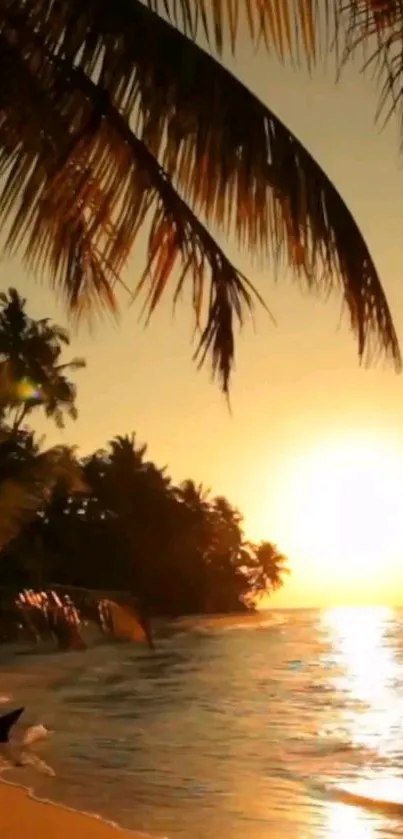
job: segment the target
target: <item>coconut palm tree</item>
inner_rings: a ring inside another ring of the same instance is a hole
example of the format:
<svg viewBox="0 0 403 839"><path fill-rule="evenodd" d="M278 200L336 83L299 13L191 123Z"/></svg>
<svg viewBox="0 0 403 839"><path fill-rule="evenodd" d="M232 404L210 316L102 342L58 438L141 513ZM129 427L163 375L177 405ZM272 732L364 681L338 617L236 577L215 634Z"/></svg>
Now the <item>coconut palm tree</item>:
<svg viewBox="0 0 403 839"><path fill-rule="evenodd" d="M202 483L197 483L191 479L183 480L177 489L177 494L178 500L187 506L191 510L196 512L201 511L204 513L210 502L211 489L209 487L205 487Z"/></svg>
<svg viewBox="0 0 403 839"><path fill-rule="evenodd" d="M27 365L31 362L37 364L38 358L29 342L29 338L42 338L42 358L49 350L47 367L48 375L51 368L49 357L57 358L58 335L48 323L44 322L45 331L35 330L37 323L28 319L24 309L25 303L12 288L8 295L0 295L0 386L0 553L8 545L48 502L56 485L64 486L70 493L81 493L87 490L81 467L77 463L73 449L65 446L56 446L43 450L31 431L20 429L16 419L11 427L5 421L18 407L18 400L15 393L15 387L23 372L27 373ZM44 387L50 394L50 387L43 378ZM43 335L47 335L47 341L43 339ZM55 392L51 398L57 399Z"/></svg>
<svg viewBox="0 0 403 839"><path fill-rule="evenodd" d="M277 591L283 584L283 577L290 574L290 570L287 566L288 558L279 551L278 547L272 543L264 541L257 546L256 557L258 563L260 563L262 570L262 574L265 579L266 587L266 591Z"/></svg>
<svg viewBox="0 0 403 839"><path fill-rule="evenodd" d="M70 344L68 332L47 318L36 320L30 317L26 311L26 300L20 296L16 289L10 288L7 293L0 293L0 361L8 375L7 404L6 413L12 420L13 430L17 432L26 418L35 408L42 407L45 411L46 416L51 417L59 427L63 427L65 413L74 420L77 416L76 400L76 387L66 375L84 367L86 362L81 358L75 358L65 364L61 359L63 349Z"/></svg>
<svg viewBox="0 0 403 839"><path fill-rule="evenodd" d="M35 444L24 446L19 457L15 457L15 434L2 427L0 439L0 552L19 534L21 530L49 500L56 485L60 483L66 486L71 493L84 492L86 487L83 479L82 472L75 458L74 451L69 447L57 446L41 451Z"/></svg>
<svg viewBox="0 0 403 839"><path fill-rule="evenodd" d="M236 328L259 299L255 289L226 254L216 236L233 236L242 249L259 258L271 277L281 263L291 268L294 277L313 291L340 291L353 333L357 336L360 359L381 350L400 368L401 357L392 319L373 258L348 207L322 168L270 108L262 104L220 61L228 46L235 53L241 34L274 49L281 59L306 57L310 65L319 56L320 36L336 42L342 60L362 43L369 44L376 66L386 82L401 77L401 57L388 67L402 41L402 0L95 0L0 0L0 74L6 81L0 92L0 222L6 233L6 251L20 251L28 269L49 276L52 286L64 294L69 309L76 314L93 312L103 305L117 312L116 290L140 229L144 226L147 237L147 262L131 293L144 295L146 312L151 316L169 285L175 303L187 288L193 308L198 339L195 355L201 364L209 355L214 372L227 392L234 357ZM396 107L395 87L384 87Z"/></svg>
<svg viewBox="0 0 403 839"><path fill-rule="evenodd" d="M275 544L267 541L262 541L255 545L249 545L249 549L245 554L246 565L250 584L254 596L276 591L283 586L284 576L290 574L290 569L286 566L288 561L286 556L282 554Z"/></svg>

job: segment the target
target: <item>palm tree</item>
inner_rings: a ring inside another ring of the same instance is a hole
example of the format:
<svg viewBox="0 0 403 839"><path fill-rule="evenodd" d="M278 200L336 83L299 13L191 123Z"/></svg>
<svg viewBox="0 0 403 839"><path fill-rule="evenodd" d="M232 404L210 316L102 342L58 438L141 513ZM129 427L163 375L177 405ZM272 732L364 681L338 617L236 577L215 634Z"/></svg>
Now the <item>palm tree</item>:
<svg viewBox="0 0 403 839"><path fill-rule="evenodd" d="M64 347L69 346L70 340L66 330L47 319L34 320L26 313L26 302L13 287L6 293L0 293L0 361L8 375L7 404L6 413L12 420L13 430L17 432L25 418L37 407L44 408L46 415L54 420L59 427L63 427L65 413L73 419L77 417L77 410L75 405L76 387L66 375L85 366L85 360L76 357L67 363L62 363L61 358Z"/></svg>
<svg viewBox="0 0 403 839"><path fill-rule="evenodd" d="M276 545L267 541L262 541L256 545L249 545L249 559L247 560L248 574L252 592L254 596L275 591L282 587L284 582L284 576L289 574L290 570L287 566L287 557L280 552Z"/></svg>
<svg viewBox="0 0 403 839"><path fill-rule="evenodd" d="M20 451L20 456L15 459L15 434L3 427L0 439L0 552L19 534L24 526L34 518L38 510L45 506L51 497L55 486L59 483L66 486L71 493L84 492L86 487L82 474L72 449L64 446L56 446L42 451L30 441L24 451Z"/></svg>
<svg viewBox="0 0 403 839"><path fill-rule="evenodd" d="M193 518L195 522L204 522L208 514L210 507L210 498L211 492L210 488L206 487L201 483L197 483L190 479L186 479L179 484L175 491L176 498L183 507Z"/></svg>
<svg viewBox="0 0 403 839"><path fill-rule="evenodd" d="M16 380L16 369L8 358L0 364L0 554L13 539L19 535L26 524L33 520L37 512L48 503L56 486L63 486L72 494L86 492L86 486L83 473L76 459L74 450L70 447L60 445L43 450L32 432L7 425L3 419L15 405L15 397L10 404L10 395ZM24 313L20 306L21 314L25 317Z"/></svg>
<svg viewBox="0 0 403 839"><path fill-rule="evenodd" d="M209 355L213 372L227 392L234 358L236 330L259 298L249 280L236 268L217 241L216 234L233 235L242 249L258 257L272 276L281 263L290 267L296 279L313 291L341 291L360 357L372 358L379 349L400 369L401 357L393 322L373 259L349 208L323 170L288 128L219 62L226 47L236 50L241 32L277 51L280 58L306 56L311 65L319 53L319 33L325 31L326 49L334 31L342 59L362 43L368 43L381 78L394 83L384 88L394 108L403 62L395 47L401 45L403 12L401 0L143 0L0 0L0 74L8 82L1 89L0 149L1 156L0 223L7 232L7 252L21 251L28 269L50 276L52 286L63 293L70 311L89 314L103 305L117 312L116 289L140 228L147 226L147 256L145 269L131 293L145 295L145 311L151 316L170 282L175 303L187 287L193 307L197 334L196 357L201 364Z"/></svg>

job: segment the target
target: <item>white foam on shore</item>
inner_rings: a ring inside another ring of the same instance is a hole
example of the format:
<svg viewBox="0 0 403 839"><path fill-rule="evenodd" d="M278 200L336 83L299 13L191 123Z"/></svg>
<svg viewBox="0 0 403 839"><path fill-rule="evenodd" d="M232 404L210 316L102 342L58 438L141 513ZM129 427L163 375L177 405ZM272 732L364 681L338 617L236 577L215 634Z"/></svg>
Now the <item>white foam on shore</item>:
<svg viewBox="0 0 403 839"><path fill-rule="evenodd" d="M17 788L26 793L29 798L33 801L48 806L53 807L59 810L65 811L91 818L111 827L121 833L130 834L137 837L143 837L143 839L170 839L165 836L156 837L143 832L123 827L116 822L108 819L96 813L77 809L61 802L37 796L33 788L24 785L15 781L6 780L0 772L0 784Z"/></svg>
<svg viewBox="0 0 403 839"><path fill-rule="evenodd" d="M41 724L36 724L38 725L33 725L28 728L23 735L21 742L21 746L29 746L36 742L45 739L49 736L50 732L45 726Z"/></svg>
<svg viewBox="0 0 403 839"><path fill-rule="evenodd" d="M273 628L283 625L286 621L285 616L264 612L256 612L252 614L238 615L220 615L204 616L191 619L187 619L186 624L182 621L185 631L189 630L204 633L224 633L234 631L254 631Z"/></svg>

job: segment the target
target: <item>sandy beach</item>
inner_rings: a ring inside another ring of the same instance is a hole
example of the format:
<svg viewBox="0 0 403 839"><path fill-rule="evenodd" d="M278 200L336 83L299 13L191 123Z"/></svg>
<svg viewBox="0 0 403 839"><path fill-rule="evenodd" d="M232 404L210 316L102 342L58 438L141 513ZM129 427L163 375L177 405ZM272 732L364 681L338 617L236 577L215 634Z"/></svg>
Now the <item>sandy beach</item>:
<svg viewBox="0 0 403 839"><path fill-rule="evenodd" d="M43 839L70 839L73 835L75 839L115 839L136 836L133 832L118 829L94 817L72 811L56 805L43 803L33 800L24 789L2 782L0 782L0 836L4 839L17 839L35 837Z"/></svg>

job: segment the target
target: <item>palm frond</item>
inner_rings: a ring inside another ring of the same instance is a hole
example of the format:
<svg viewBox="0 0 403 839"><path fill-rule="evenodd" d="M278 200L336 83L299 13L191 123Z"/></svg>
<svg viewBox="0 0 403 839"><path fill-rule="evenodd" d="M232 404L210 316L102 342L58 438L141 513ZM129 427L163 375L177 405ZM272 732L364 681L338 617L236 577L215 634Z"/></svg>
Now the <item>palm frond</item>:
<svg viewBox="0 0 403 839"><path fill-rule="evenodd" d="M215 4L208 0L145 0L147 6L153 11L164 16L192 40L203 37L213 49L221 53L227 44L234 51L240 37L245 38L245 34L256 44L262 41L266 47L274 49L280 57L299 55L301 48L309 62L314 58L316 53L319 15L325 13L328 0L282 0L224 0Z"/></svg>
<svg viewBox="0 0 403 839"><path fill-rule="evenodd" d="M204 39L211 48L220 53L228 46L234 51L240 39L248 38L255 44L263 42L268 49L272 49L281 57L298 56L303 52L309 62L314 58L320 29L327 20L333 5L332 0L220 0L216 3L209 0L144 0L143 7L170 22L191 40ZM59 2L55 0L30 0L24 6L28 8L31 20L35 26L46 20L49 35L48 44L57 45L57 31L65 33L71 20L78 19L95 22L95 32L102 28L105 34L118 34L120 40L125 38L128 48L135 38L139 12L132 0L117 0L113 3L103 0L88 4L87 8L78 0ZM2 0L2 6L6 11L16 7L15 0ZM93 67L99 56L98 46L94 38ZM70 43L74 48L75 32L68 35Z"/></svg>
<svg viewBox="0 0 403 839"><path fill-rule="evenodd" d="M80 0L59 2L55 0L29 0L29 16L37 29L46 20L47 44L54 48L60 46L59 37L63 38L63 50L67 47L75 53L81 51L76 28L80 29L79 39L86 34L86 50L85 61L94 69L105 54L105 43L101 48L97 38L100 31L109 42L106 52L114 51L113 37L117 35L119 42L117 51L131 52L138 35L139 16L143 10L145 20L150 19L146 12L151 12L167 21L193 42L203 38L211 50L221 55L227 46L234 52L240 40L248 39L255 45L263 43L268 51L272 51L282 60L306 60L311 66L325 47L327 52L332 45L338 53L358 35L364 39L382 31L401 20L403 0L217 0L142 0L117 0L112 4L105 0L92 0L84 7ZM2 0L4 8L15 12L15 0ZM78 26L71 27L71 21L76 21ZM88 32L93 29L93 42Z"/></svg>
<svg viewBox="0 0 403 839"><path fill-rule="evenodd" d="M198 350L201 360L211 350L214 372L218 372L226 389L233 358L233 315L242 320L243 307L252 308L252 295L247 282L226 257L207 230L182 200L168 177L144 143L132 133L124 119L111 104L106 93L100 95L94 83L78 69L71 68L67 79L61 75L61 61L52 66L59 91L64 90L64 116L66 126L64 149L52 135L46 137L56 144L51 156L48 147L42 156L35 136L22 139L19 149L13 151L13 166L8 169L0 210L0 217L14 216L7 244L10 249L18 248L27 237L25 256L29 267L40 271L50 267L53 283L66 291L70 308L82 310L94 290L98 293L99 286L90 272L95 258L105 287L112 287L142 224L151 208L153 215L149 240L147 269L138 286L139 291L149 277L147 304L150 314L154 309L174 268L179 264L180 271L176 288L179 295L186 275L192 277L194 307L201 325L202 292L207 270L211 269L207 319L203 327ZM67 126L77 120L77 109L86 127L91 98L98 125L97 131L81 131L74 152L70 152L65 166L58 167L58 156L71 141ZM14 117L15 108L10 104L10 123Z"/></svg>
<svg viewBox="0 0 403 839"><path fill-rule="evenodd" d="M385 125L393 115L397 115L399 122L401 145L403 149L403 0L386 0L378 10L374 9L372 14L365 15L364 20L355 20L351 28L351 35L346 47L344 60L346 61L357 48L362 46L364 50L365 62L363 67L364 71L370 71L375 78L380 94L377 117L382 117Z"/></svg>
<svg viewBox="0 0 403 839"><path fill-rule="evenodd" d="M76 371L86 368L87 363L85 358L81 357L75 357L69 361L62 364L58 365L56 369L58 373L62 373L64 371L71 371L69 372Z"/></svg>
<svg viewBox="0 0 403 839"><path fill-rule="evenodd" d="M339 71L360 46L366 55L364 69L373 70L380 90L378 116L383 114L385 123L396 111L399 117L403 145L403 0L227 0L212 4L206 0L146 0L146 5L172 22L192 40L203 37L211 48L221 54L227 43L234 52L240 36L246 33L254 43L263 42L267 49L273 50L281 60L305 58L310 66L315 63L320 52L334 48Z"/></svg>
<svg viewBox="0 0 403 839"><path fill-rule="evenodd" d="M315 59L322 41L325 45L328 52L332 46L336 55L336 66L339 75L347 62L358 55L362 60L362 70L371 72L381 93L376 118L383 116L385 124L393 114L397 113L400 119L401 136L403 145L403 0L324 0L322 8L322 20L318 19L319 6L314 10L313 27L316 34L316 53L311 55L311 64ZM326 27L322 24L326 18Z"/></svg>
<svg viewBox="0 0 403 839"><path fill-rule="evenodd" d="M174 294L175 300L190 276L197 326L201 323L206 268L210 274L207 309L199 350L201 359L209 351L226 390L234 352L233 315L239 319L252 304L251 290L215 242L208 229L211 225L228 234L235 231L238 244L253 255L260 255L273 273L282 262L313 290L341 289L361 356L383 350L399 368L401 361L394 326L373 260L351 213L321 168L281 121L215 60L140 1L111 3L89 0L85 3L50 0L5 1L8 26L0 34L1 76L12 80L0 93L0 163L7 180L0 201L0 220L14 216L7 244L15 249L27 238L25 254L30 268L50 267L53 284L64 289L71 307L81 310L92 300L94 291L114 306L113 290L142 223L151 216L147 269L137 288L146 288L148 312L152 313L176 265L181 267ZM194 214L204 216L207 228Z"/></svg>

